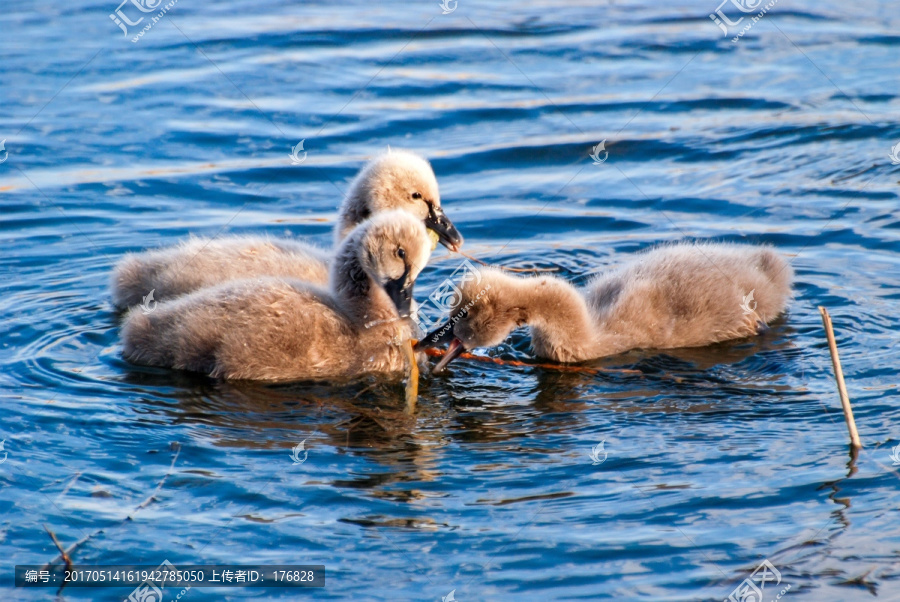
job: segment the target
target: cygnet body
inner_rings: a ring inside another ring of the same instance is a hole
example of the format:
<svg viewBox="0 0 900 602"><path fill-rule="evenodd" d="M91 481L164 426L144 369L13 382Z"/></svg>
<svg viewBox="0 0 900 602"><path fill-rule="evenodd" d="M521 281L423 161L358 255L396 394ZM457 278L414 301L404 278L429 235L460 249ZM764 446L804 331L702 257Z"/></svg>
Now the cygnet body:
<svg viewBox="0 0 900 602"><path fill-rule="evenodd" d="M412 284L431 254L431 240L422 221L402 211L390 211L376 216L353 229L340 246L331 266L329 287L293 279L270 277L234 280L158 304L149 314L137 306L128 313L122 332L124 358L133 363L194 371L226 379L281 380L327 380L351 378L370 373L402 374L408 358L401 347L410 337L410 321L404 318L410 312Z"/></svg>
<svg viewBox="0 0 900 602"><path fill-rule="evenodd" d="M768 328L766 324L784 311L791 293L792 270L784 258L770 248L728 244L681 244L659 247L640 254L620 268L594 278L582 290L557 277L516 278L492 269L480 270L480 278L471 278L461 285L461 296L449 323L423 339L420 348L450 342L450 350L435 367L437 373L464 350L499 345L516 326L530 325L534 354L559 362L576 362L617 354L635 348L659 349L701 346L727 340L753 336Z"/></svg>
<svg viewBox="0 0 900 602"><path fill-rule="evenodd" d="M126 255L115 267L111 285L113 302L119 309L135 306L153 291L153 299L157 301L167 300L210 286L236 279L263 276L276 276L327 285L331 252L300 241L269 239L262 237L231 237L222 239L195 238L170 248ZM462 237L442 210L437 182L430 164L422 157L407 151L395 150L373 158L356 176L342 205L334 232L335 249L350 231L369 217L388 211L403 210L421 220L426 227L434 232L440 242L454 251L463 243Z"/></svg>

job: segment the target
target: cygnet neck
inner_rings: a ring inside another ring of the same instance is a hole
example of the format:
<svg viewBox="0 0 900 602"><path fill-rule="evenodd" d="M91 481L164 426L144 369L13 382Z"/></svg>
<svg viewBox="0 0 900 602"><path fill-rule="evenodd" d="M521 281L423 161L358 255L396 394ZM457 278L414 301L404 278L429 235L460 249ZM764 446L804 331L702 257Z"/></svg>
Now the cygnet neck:
<svg viewBox="0 0 900 602"><path fill-rule="evenodd" d="M516 279L516 287L523 313L523 318L532 328L532 344L536 353L543 357L551 357L561 361L579 361L590 357L597 344L596 339L596 322L579 290L557 277L541 277L522 280Z"/></svg>
<svg viewBox="0 0 900 602"><path fill-rule="evenodd" d="M358 177L352 184L340 209L338 219L334 231L334 246L339 246L346 236L359 224L371 217L371 211L367 197L366 187L362 177Z"/></svg>
<svg viewBox="0 0 900 602"><path fill-rule="evenodd" d="M368 273L363 266L360 254L362 243L361 237L355 236L342 244L331 266L330 278L332 291L341 308L353 321L357 326L366 327L373 324L397 321L400 318L395 306L383 289Z"/></svg>

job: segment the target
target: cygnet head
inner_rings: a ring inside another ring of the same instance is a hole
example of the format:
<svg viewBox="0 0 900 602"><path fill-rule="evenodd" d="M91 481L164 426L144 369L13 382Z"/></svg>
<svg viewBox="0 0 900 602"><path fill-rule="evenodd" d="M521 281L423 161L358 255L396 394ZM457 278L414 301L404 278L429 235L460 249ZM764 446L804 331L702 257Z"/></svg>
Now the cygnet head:
<svg viewBox="0 0 900 602"><path fill-rule="evenodd" d="M353 182L347 198L341 209L336 236L336 243L342 239L358 224L370 217L384 211L399 209L419 218L427 228L434 232L442 244L451 250L457 250L462 246L463 238L442 210L437 180L428 161L412 152L400 150L391 150L374 158L362 169Z"/></svg>
<svg viewBox="0 0 900 602"><path fill-rule="evenodd" d="M460 293L450 313L450 318L444 325L430 333L417 344L416 349L422 349L449 344L447 352L431 371L436 374L444 370L448 364L465 351L483 347L493 347L503 342L513 330L527 322L527 314L519 292L522 286L527 286L530 279L513 278L493 268L481 268L467 275L458 285Z"/></svg>
<svg viewBox="0 0 900 602"><path fill-rule="evenodd" d="M372 280L378 285L392 302L401 318L409 316L412 305L412 291L415 280L428 261L431 251L431 240L422 221L400 209L379 214L357 226L342 244L332 268L332 285L338 293L351 289L367 290L367 283Z"/></svg>

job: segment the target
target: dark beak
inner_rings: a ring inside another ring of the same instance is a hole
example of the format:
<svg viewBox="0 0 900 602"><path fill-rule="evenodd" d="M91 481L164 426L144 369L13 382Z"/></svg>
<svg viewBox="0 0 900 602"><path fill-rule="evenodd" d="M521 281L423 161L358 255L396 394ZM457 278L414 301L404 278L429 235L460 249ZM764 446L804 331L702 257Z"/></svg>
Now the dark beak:
<svg viewBox="0 0 900 602"><path fill-rule="evenodd" d="M396 307L400 317L404 318L409 317L411 312L413 299L412 294L414 284L414 280L408 282L409 268L408 265L402 276L397 279L388 281L384 286L385 291Z"/></svg>
<svg viewBox="0 0 900 602"><path fill-rule="evenodd" d="M458 251L463 243L463 238L451 221L447 218L442 209L429 203L429 213L424 222L426 227L434 231L438 235L440 243L452 251Z"/></svg>
<svg viewBox="0 0 900 602"><path fill-rule="evenodd" d="M424 337L416 344L415 349L417 351L449 344L448 350L442 358L436 363L432 369L432 374L440 374L447 366L451 362L462 354L466 350L460 339L456 338L453 333L454 322L452 320L447 322L439 328L433 331Z"/></svg>
<svg viewBox="0 0 900 602"><path fill-rule="evenodd" d="M441 374L447 366L455 359L465 352L465 348L460 339L454 337L450 343L446 353L432 369L432 374Z"/></svg>

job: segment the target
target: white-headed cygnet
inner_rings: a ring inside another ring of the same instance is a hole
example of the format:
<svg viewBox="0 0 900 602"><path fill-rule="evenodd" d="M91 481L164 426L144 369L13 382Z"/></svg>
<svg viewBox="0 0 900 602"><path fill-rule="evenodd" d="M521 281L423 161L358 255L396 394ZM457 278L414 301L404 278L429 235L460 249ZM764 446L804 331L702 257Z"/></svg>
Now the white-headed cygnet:
<svg viewBox="0 0 900 602"><path fill-rule="evenodd" d="M113 303L121 309L139 305L152 290L155 301L166 300L209 286L241 278L264 276L288 277L327 285L331 252L303 242L255 237L231 237L217 240L194 238L174 247L127 255L118 263L114 271L111 284ZM366 164L353 181L340 209L338 221L334 230L335 249L351 230L368 218L385 211L401 209L420 219L442 244L453 251L463 244L463 238L442 210L437 181L428 161L412 152L394 150L376 157Z"/></svg>
<svg viewBox="0 0 900 602"><path fill-rule="evenodd" d="M413 283L428 260L432 242L422 221L401 210L381 213L353 229L343 241L331 263L330 282L328 288L295 279L267 277L234 280L158 304L152 312L145 314L141 307L131 308L122 329L123 355L131 363L195 371L226 379L279 380L326 380L350 378L370 373L401 374L408 364L402 345L411 337L410 315Z"/></svg>
<svg viewBox="0 0 900 602"><path fill-rule="evenodd" d="M620 268L594 278L580 290L558 277L545 276L525 278L513 277L493 269L484 269L460 285L461 294L448 322L420 341L418 349L449 342L450 348L432 372L438 373L465 350L499 345L517 326L530 325L533 352L539 357L561 362L576 362L617 354L636 348L655 349L704 346L716 342L753 336L767 329L767 323L784 311L791 293L792 270L783 257L770 248L728 244L679 244L659 247L640 254Z"/></svg>

